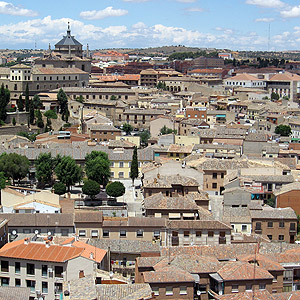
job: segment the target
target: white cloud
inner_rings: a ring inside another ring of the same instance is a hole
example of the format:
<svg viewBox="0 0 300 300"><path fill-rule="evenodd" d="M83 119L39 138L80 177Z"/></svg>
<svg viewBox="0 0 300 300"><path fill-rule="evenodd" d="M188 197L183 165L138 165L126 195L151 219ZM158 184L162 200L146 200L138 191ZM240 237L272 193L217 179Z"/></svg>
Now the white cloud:
<svg viewBox="0 0 300 300"><path fill-rule="evenodd" d="M285 18L293 18L300 17L300 4L299 6L295 6L281 12L281 16Z"/></svg>
<svg viewBox="0 0 300 300"><path fill-rule="evenodd" d="M86 11L81 12L80 15L83 19L91 20L104 19L102 18L113 17L117 17L122 16L128 14L128 11L123 9L114 9L114 8L110 6L102 10L98 10Z"/></svg>
<svg viewBox="0 0 300 300"><path fill-rule="evenodd" d="M285 6L287 5L283 2L279 0L246 0L246 3L252 5L261 6L259 7L274 8L280 8Z"/></svg>
<svg viewBox="0 0 300 300"><path fill-rule="evenodd" d="M269 23L274 21L274 19L272 18L259 18L254 21L256 22L262 22Z"/></svg>
<svg viewBox="0 0 300 300"><path fill-rule="evenodd" d="M190 12L203 12L204 10L200 7L189 7L191 8L186 8L185 11Z"/></svg>
<svg viewBox="0 0 300 300"><path fill-rule="evenodd" d="M4 14L17 16L21 16L34 17L38 15L38 13L34 11L20 7L14 5L14 4L3 1L0 1L0 14Z"/></svg>

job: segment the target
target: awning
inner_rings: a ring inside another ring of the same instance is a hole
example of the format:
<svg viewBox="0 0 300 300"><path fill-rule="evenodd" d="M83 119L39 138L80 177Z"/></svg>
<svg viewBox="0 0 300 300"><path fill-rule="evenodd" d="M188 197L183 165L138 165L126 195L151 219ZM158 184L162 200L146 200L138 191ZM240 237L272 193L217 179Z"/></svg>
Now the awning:
<svg viewBox="0 0 300 300"><path fill-rule="evenodd" d="M218 118L226 118L226 115L224 114L225 115L221 114L223 115L219 114L215 116Z"/></svg>
<svg viewBox="0 0 300 300"><path fill-rule="evenodd" d="M194 217L194 213L183 213L183 217Z"/></svg>
<svg viewBox="0 0 300 300"><path fill-rule="evenodd" d="M169 218L176 219L180 219L181 217L180 213L169 213Z"/></svg>

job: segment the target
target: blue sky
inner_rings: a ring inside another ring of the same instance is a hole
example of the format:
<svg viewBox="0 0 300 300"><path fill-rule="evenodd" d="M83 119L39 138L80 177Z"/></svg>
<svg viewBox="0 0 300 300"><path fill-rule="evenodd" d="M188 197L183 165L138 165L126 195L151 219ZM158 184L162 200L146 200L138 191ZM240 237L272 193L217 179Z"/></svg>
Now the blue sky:
<svg viewBox="0 0 300 300"><path fill-rule="evenodd" d="M10 2L0 1L0 48L16 49L21 48L34 48L35 42L38 48L48 48L48 42L53 46L65 33L68 21L70 21L72 32L81 43L85 45L89 43L91 49L127 47L147 47L169 45L179 45L215 48L228 48L234 50L268 50L268 38L270 25L270 50L298 50L300 46L300 0L171 0L88 0L84 1L64 0L59 1L55 0L48 1L36 0L11 0Z"/></svg>

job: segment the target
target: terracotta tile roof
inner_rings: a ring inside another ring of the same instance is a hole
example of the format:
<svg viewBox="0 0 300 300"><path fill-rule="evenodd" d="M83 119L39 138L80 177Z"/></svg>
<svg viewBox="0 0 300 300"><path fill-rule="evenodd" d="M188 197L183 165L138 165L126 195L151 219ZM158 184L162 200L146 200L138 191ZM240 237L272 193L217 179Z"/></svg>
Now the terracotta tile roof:
<svg viewBox="0 0 300 300"><path fill-rule="evenodd" d="M157 177L144 180L144 187L151 188L151 187L155 188L172 188L173 185L192 186L199 186L198 182L195 179L184 176L178 174L176 175L172 175L166 176L160 175L158 179Z"/></svg>
<svg viewBox="0 0 300 300"><path fill-rule="evenodd" d="M243 73L244 74L239 74L230 78L227 79L227 81L258 81L261 79L258 79L258 78L254 76L249 74ZM261 81L263 81L262 79Z"/></svg>
<svg viewBox="0 0 300 300"><path fill-rule="evenodd" d="M146 209L157 209L178 210L176 209L185 210L198 210L198 206L192 198L188 197L189 195L188 193L186 196L170 197L164 196L161 192L156 194L155 194L144 199L144 205Z"/></svg>
<svg viewBox="0 0 300 300"><path fill-rule="evenodd" d="M75 214L74 222L77 223L94 223L92 222L98 223L102 223L103 221L103 213L100 211L85 211L87 212L81 211L76 211Z"/></svg>
<svg viewBox="0 0 300 300"><path fill-rule="evenodd" d="M285 299L292 300L299 300L300 298L300 291L293 291L289 292L285 292L276 294L272 294L273 298L276 300L287 300Z"/></svg>
<svg viewBox="0 0 300 300"><path fill-rule="evenodd" d="M88 74L88 73L77 68L54 68L40 67L36 67L32 69L32 74L38 74L42 75L45 74L49 75L64 74L68 75L71 74Z"/></svg>
<svg viewBox="0 0 300 300"><path fill-rule="evenodd" d="M258 290L254 292L243 292L218 296L218 299L223 300L274 300L278 298L274 298L275 294L274 294L270 294L267 290ZM279 300L280 299L281 300L281 298L277 299ZM284 298L285 300L288 298ZM278 294L276 294L276 295L280 295Z"/></svg>
<svg viewBox="0 0 300 300"><path fill-rule="evenodd" d="M81 241L74 241L72 244L73 247L84 249L84 250L81 254L81 256L95 261L99 263L102 261L105 256L107 252L108 251L99 248L85 243Z"/></svg>
<svg viewBox="0 0 300 300"><path fill-rule="evenodd" d="M258 265L263 268L269 271L284 271L285 269L277 262L272 260L268 257L265 256L261 254L257 254L256 257L254 254L250 254L248 255L244 255L238 256L238 260L242 261L247 262L255 261L256 259Z"/></svg>
<svg viewBox="0 0 300 300"><path fill-rule="evenodd" d="M10 243L9 247L5 246L1 248L0 253L0 257L14 258L30 260L36 260L54 262L64 262L76 257L80 256L84 249L82 248L71 247L67 246L51 245L48 247L43 243L38 243L28 242L28 244L25 244L23 239L23 241L20 245L19 240L17 244L14 242Z"/></svg>
<svg viewBox="0 0 300 300"><path fill-rule="evenodd" d="M191 153L193 149L193 145L186 146L182 146L175 144L171 144L168 149L167 152L172 153Z"/></svg>
<svg viewBox="0 0 300 300"><path fill-rule="evenodd" d="M193 276L190 273L183 270L179 268L172 266L166 266L166 267L159 269L155 271L145 272L143 273L144 281L144 282L149 283L165 283L170 282L174 283L181 282L194 282L195 280Z"/></svg>
<svg viewBox="0 0 300 300"><path fill-rule="evenodd" d="M283 73L276 74L270 78L270 81L300 81L300 77L299 75L287 72Z"/></svg>
<svg viewBox="0 0 300 300"><path fill-rule="evenodd" d="M297 218L296 214L293 209L289 207L285 208L273 208L268 206L264 206L263 205L262 210L250 210L250 214L252 219L283 219L288 220L286 219L293 220L297 220Z"/></svg>
<svg viewBox="0 0 300 300"><path fill-rule="evenodd" d="M247 262L235 261L237 262L229 262L224 265L217 273L226 281L254 280L265 279L273 279L273 277L268 271L261 267L252 265Z"/></svg>
<svg viewBox="0 0 300 300"><path fill-rule="evenodd" d="M224 230L231 230L232 228L231 226L222 222L215 220L175 220L173 221L169 221L169 228L174 229L190 229L192 228L197 230L198 229L206 229L211 230L215 229Z"/></svg>
<svg viewBox="0 0 300 300"><path fill-rule="evenodd" d="M30 295L30 288L20 287L2 286L0 288L0 300L20 300L29 299Z"/></svg>

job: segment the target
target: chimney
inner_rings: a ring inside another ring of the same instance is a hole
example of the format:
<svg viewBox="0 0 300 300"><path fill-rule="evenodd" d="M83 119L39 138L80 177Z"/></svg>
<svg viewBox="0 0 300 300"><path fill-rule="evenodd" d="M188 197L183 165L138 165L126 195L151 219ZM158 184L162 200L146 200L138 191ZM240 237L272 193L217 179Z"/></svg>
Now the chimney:
<svg viewBox="0 0 300 300"><path fill-rule="evenodd" d="M27 245L29 244L29 238L25 238L24 240L24 244Z"/></svg>
<svg viewBox="0 0 300 300"><path fill-rule="evenodd" d="M50 246L50 242L48 241L46 241L46 248L49 248Z"/></svg>
<svg viewBox="0 0 300 300"><path fill-rule="evenodd" d="M94 255L92 251L90 254L90 259L94 259Z"/></svg>

